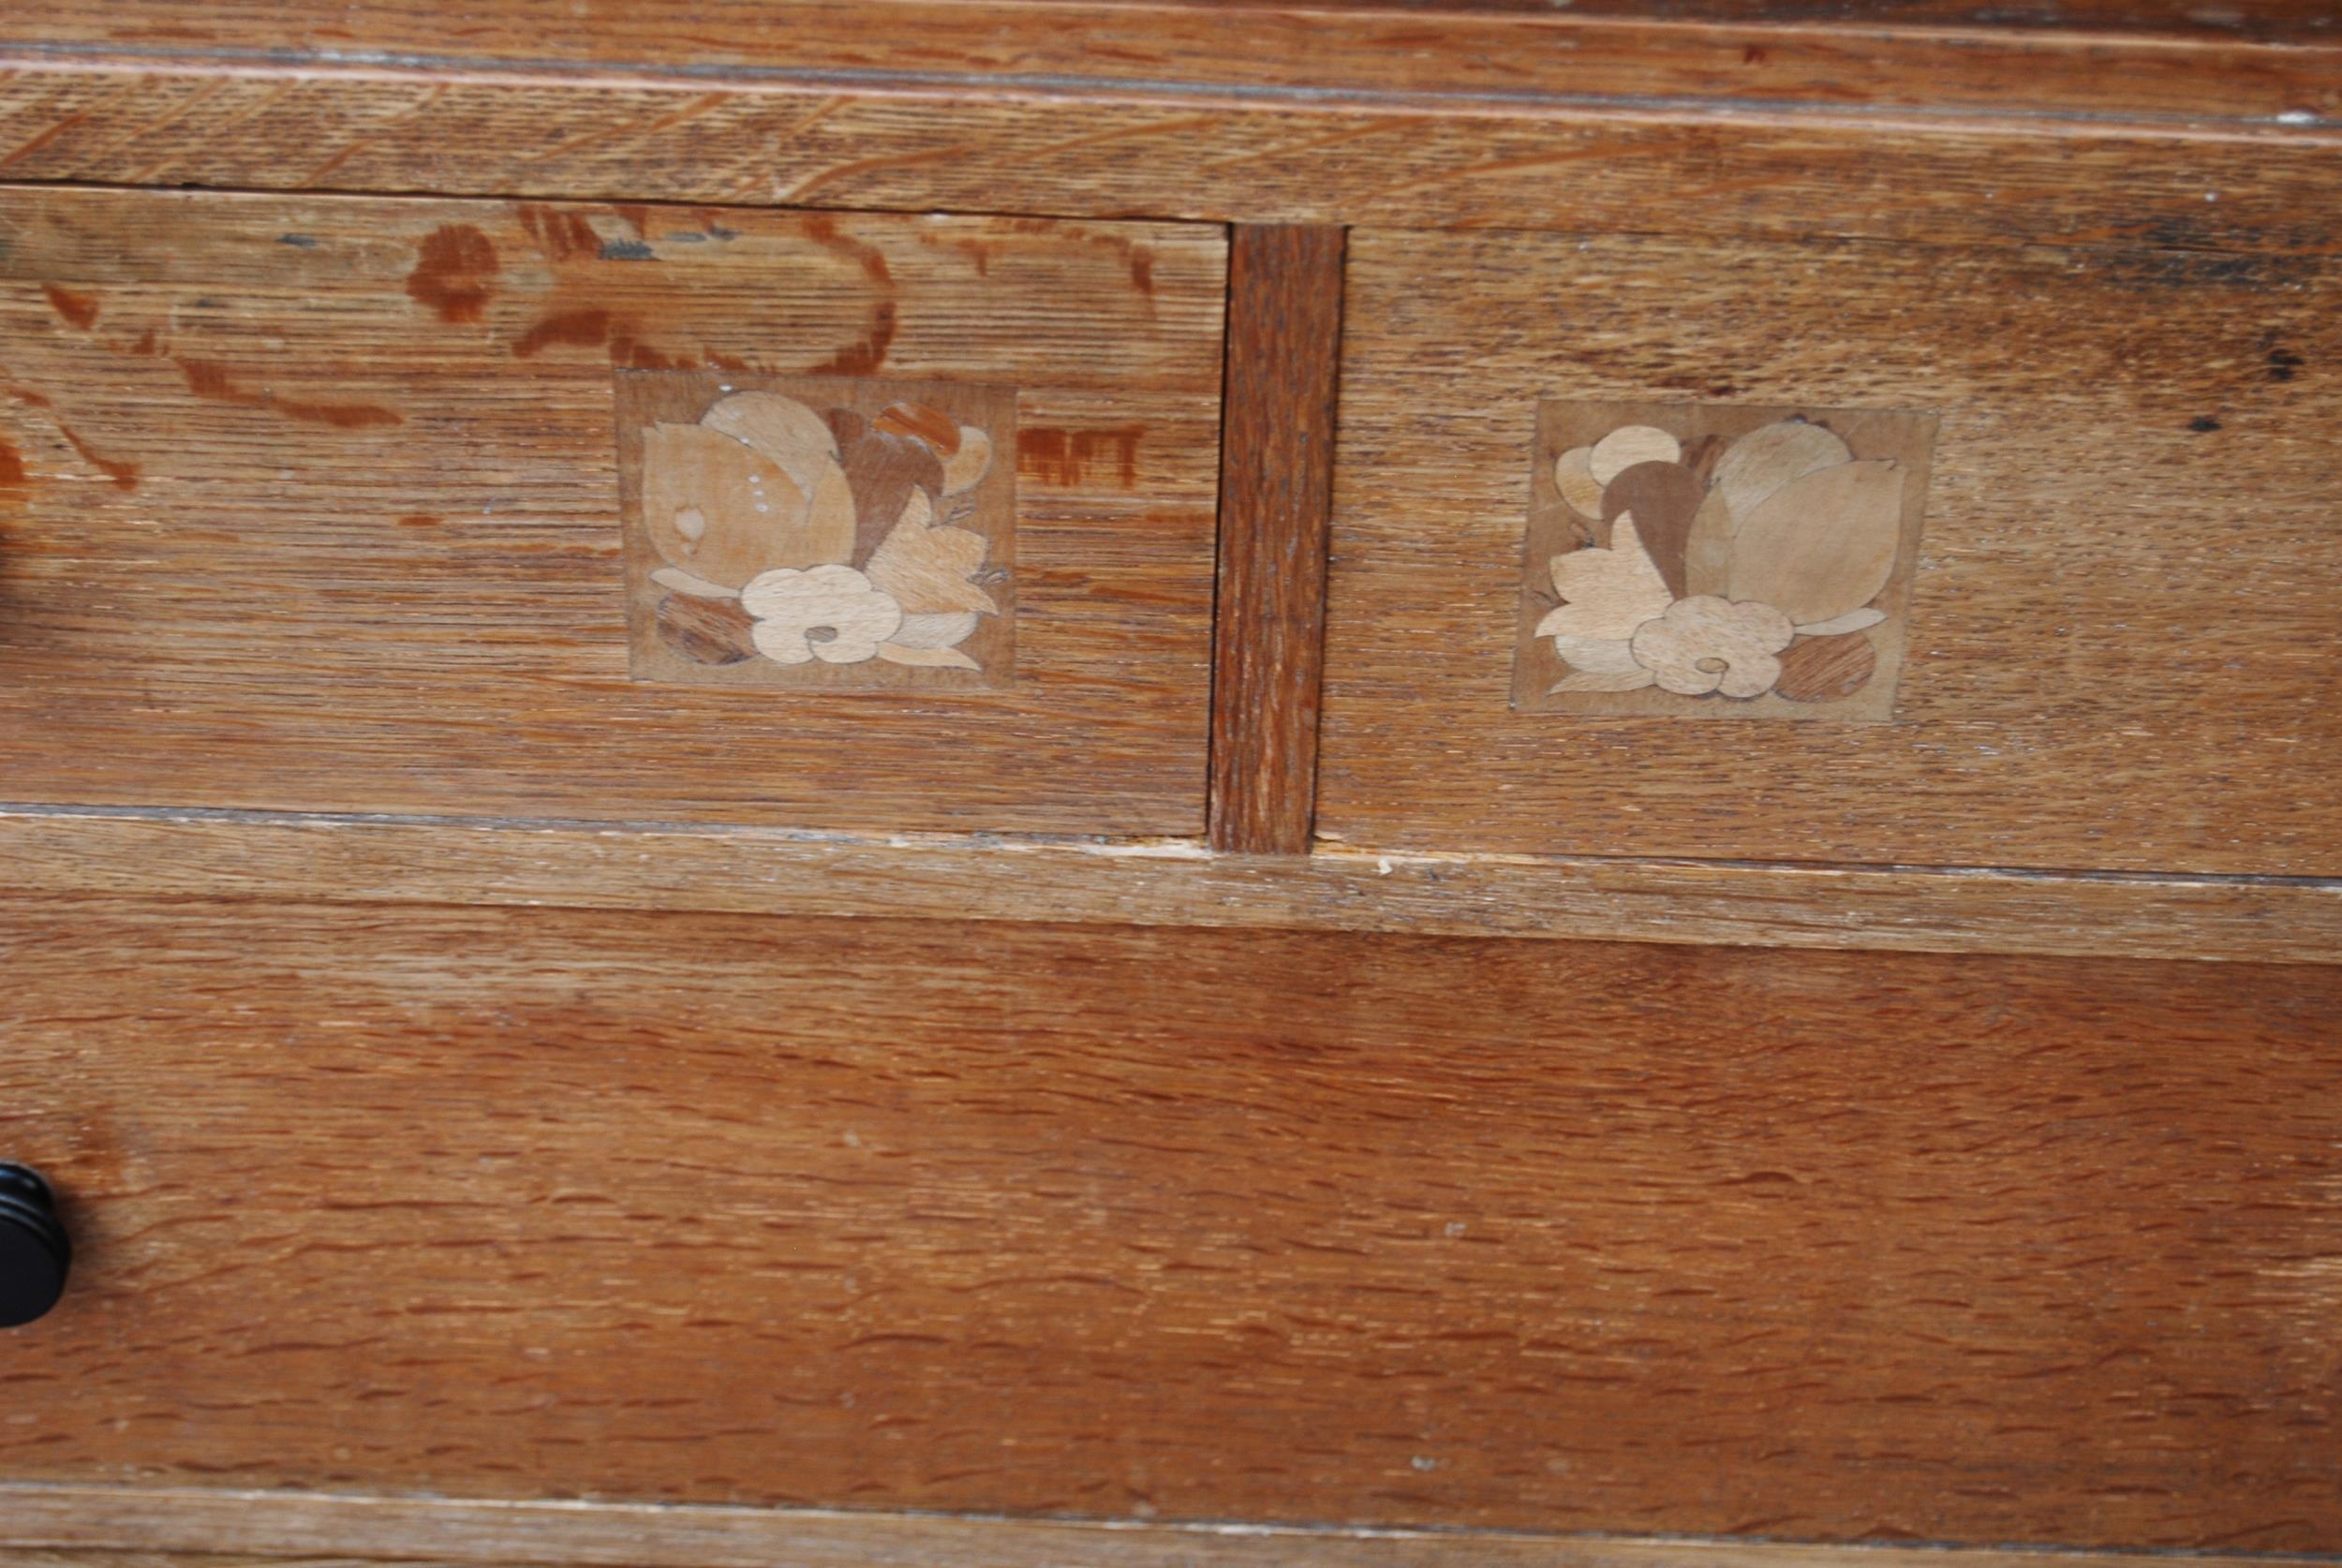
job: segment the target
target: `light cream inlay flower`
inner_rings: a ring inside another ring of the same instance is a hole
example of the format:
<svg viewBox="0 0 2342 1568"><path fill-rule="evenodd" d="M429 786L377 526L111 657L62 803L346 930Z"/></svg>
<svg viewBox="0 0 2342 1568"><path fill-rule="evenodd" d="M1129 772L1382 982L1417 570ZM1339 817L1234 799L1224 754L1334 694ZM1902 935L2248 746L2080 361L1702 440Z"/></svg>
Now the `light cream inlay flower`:
<svg viewBox="0 0 2342 1568"><path fill-rule="evenodd" d="M857 663L871 658L903 623L903 611L893 598L876 588L864 574L845 566L823 565L805 570L787 569L764 572L742 588L741 603L757 621L750 636L759 651L778 664L800 664L815 659L832 663Z"/></svg>
<svg viewBox="0 0 2342 1568"><path fill-rule="evenodd" d="M1783 611L1756 601L1733 601L1712 596L1694 596L1670 604L1660 617L1644 623L1632 636L1631 646L1636 661L1652 672L1660 688L1683 695L1701 695L1713 691L1731 698L1752 699L1771 689L1783 671L1777 655L1795 639L1795 628Z"/></svg>

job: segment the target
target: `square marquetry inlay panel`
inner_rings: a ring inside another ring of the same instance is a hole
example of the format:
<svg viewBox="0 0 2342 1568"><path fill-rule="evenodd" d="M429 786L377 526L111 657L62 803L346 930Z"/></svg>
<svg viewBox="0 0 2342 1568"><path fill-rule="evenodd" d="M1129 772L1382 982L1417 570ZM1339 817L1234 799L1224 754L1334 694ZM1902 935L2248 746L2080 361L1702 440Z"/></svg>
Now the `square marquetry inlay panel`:
<svg viewBox="0 0 2342 1568"><path fill-rule="evenodd" d="M1015 392L983 386L630 369L617 374L622 510L625 520L631 670L638 679L821 688L1006 685L1014 666Z"/></svg>
<svg viewBox="0 0 2342 1568"><path fill-rule="evenodd" d="M1672 406L1548 400L1539 406L1512 697L1516 711L1690 717L1887 720L1891 715L1936 422L1934 414L1701 404Z"/></svg>

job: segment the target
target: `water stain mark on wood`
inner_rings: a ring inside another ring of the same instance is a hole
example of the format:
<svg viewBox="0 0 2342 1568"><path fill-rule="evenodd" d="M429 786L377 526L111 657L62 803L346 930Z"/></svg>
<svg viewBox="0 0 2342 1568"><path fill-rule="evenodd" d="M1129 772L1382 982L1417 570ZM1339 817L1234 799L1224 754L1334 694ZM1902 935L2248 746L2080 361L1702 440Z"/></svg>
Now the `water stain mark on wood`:
<svg viewBox="0 0 2342 1568"><path fill-rule="evenodd" d="M643 338L638 322L600 306L556 311L541 318L512 343L511 352L515 358L531 359L550 348L606 348L609 361L615 367L648 370L693 370L713 367L752 373L760 368L743 358L707 348L696 354L664 349Z"/></svg>
<svg viewBox="0 0 2342 1568"><path fill-rule="evenodd" d="M233 406L267 409L290 420L348 430L404 424L404 417L392 408L366 403L332 403L287 397L266 388L256 391L241 383L225 365L208 360L173 356L191 391L199 397Z"/></svg>
<svg viewBox="0 0 2342 1568"><path fill-rule="evenodd" d="M519 222L547 259L558 264L580 257L598 258L602 240L585 213L570 208L552 207L534 202L521 202L514 209Z"/></svg>
<svg viewBox="0 0 2342 1568"><path fill-rule="evenodd" d="M99 316L100 303L98 296L93 293L73 290L55 284L43 285L44 296L62 319L79 330L87 331L94 327Z"/></svg>
<svg viewBox="0 0 2342 1568"><path fill-rule="evenodd" d="M134 461L111 459L96 451L70 426L59 422L56 426L60 435L85 462L101 472L119 489L135 490L139 486L142 472L142 466Z"/></svg>
<svg viewBox="0 0 2342 1568"><path fill-rule="evenodd" d="M877 371L883 363L897 333L897 306L891 299L880 302L874 308L871 328L863 338L844 346L814 369L814 374L848 377L867 377Z"/></svg>
<svg viewBox="0 0 2342 1568"><path fill-rule="evenodd" d="M1552 400L1540 403L1517 629L1512 704L1516 710L1614 717L1808 717L1873 722L1891 720L1936 425L1934 413L1716 405L1577 404Z"/></svg>
<svg viewBox="0 0 2342 1568"><path fill-rule="evenodd" d="M1077 487L1089 481L1094 468L1111 470L1121 489L1134 489L1138 481L1138 449L1146 430L1140 426L1112 426L1075 430L1043 427L1018 432L1015 461L1019 475L1054 487Z"/></svg>
<svg viewBox="0 0 2342 1568"><path fill-rule="evenodd" d="M840 232L836 218L818 213L803 219L803 232L817 244L854 261L867 280L883 292L871 307L870 325L862 337L842 346L812 370L816 376L869 377L881 370L897 334L898 318L892 273L882 250Z"/></svg>
<svg viewBox="0 0 2342 1568"><path fill-rule="evenodd" d="M58 434L84 461L103 474L118 488L132 490L138 488L142 471L141 465L132 461L111 459L95 450L75 430L57 415L54 403L48 395L29 388L12 385L8 390L9 397L21 406L38 410L48 415Z"/></svg>
<svg viewBox="0 0 2342 1568"><path fill-rule="evenodd" d="M600 348L609 341L613 320L611 311L590 307L551 313L540 319L514 342L511 352L517 358L532 358L548 347L561 346Z"/></svg>
<svg viewBox="0 0 2342 1568"><path fill-rule="evenodd" d="M632 674L640 680L823 691L980 688L1011 684L1015 653L1015 466L994 455L1015 450L1016 394L1012 389L950 383L622 368L616 373L620 481Z"/></svg>
<svg viewBox="0 0 2342 1568"><path fill-rule="evenodd" d="M481 321L499 271L499 259L492 241L477 228L463 224L441 225L420 243L418 259L405 285L408 294L450 324Z"/></svg>

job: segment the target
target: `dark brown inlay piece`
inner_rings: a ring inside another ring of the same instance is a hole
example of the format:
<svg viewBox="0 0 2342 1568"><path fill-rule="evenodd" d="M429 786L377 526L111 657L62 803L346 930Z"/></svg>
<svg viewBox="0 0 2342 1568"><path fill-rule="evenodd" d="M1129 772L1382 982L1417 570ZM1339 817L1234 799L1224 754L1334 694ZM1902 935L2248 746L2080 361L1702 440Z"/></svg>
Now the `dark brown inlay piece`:
<svg viewBox="0 0 2342 1568"><path fill-rule="evenodd" d="M1239 226L1231 234L1208 819L1209 843L1215 851L1254 853L1306 853L1313 817L1326 577L1345 236L1337 227Z"/></svg>

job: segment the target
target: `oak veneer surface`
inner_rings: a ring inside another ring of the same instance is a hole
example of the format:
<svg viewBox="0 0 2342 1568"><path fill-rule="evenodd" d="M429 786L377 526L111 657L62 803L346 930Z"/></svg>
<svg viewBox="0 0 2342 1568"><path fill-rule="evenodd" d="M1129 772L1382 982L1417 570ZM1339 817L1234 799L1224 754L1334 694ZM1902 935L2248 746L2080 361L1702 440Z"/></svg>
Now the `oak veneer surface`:
<svg viewBox="0 0 2342 1568"><path fill-rule="evenodd" d="M1785 23L1788 24L2083 31L2194 37L2246 37L2277 41L2313 41L2342 31L2342 18L2323 0L2249 0L2244 4L2204 5L2199 0L2035 0L2019 6L2000 0L1573 0L1565 8L1568 17L1706 23ZM1316 0L1312 8L1436 15L1506 12L1550 16L1556 9L1551 0ZM1162 3L1236 11L1253 7L1258 0L1157 0Z"/></svg>
<svg viewBox="0 0 2342 1568"><path fill-rule="evenodd" d="M731 827L383 819L0 806L0 859L18 890L406 904L478 904L826 916L887 915L959 920L1316 930L1801 948L2342 964L2342 884L2330 880L2159 877L1937 868L1347 851L1323 843L1307 855L1216 853L1193 840L1097 843L950 836L861 838Z"/></svg>
<svg viewBox="0 0 2342 1568"><path fill-rule="evenodd" d="M83 1250L77 1291L0 1363L0 1469L15 1481L126 1481L1061 1514L2274 1549L2328 1547L2342 1534L2337 1432L2342 1072L2335 970L692 915L25 898L0 910L0 1141L56 1176Z"/></svg>
<svg viewBox="0 0 2342 1568"><path fill-rule="evenodd" d="M1951 251L1844 243L1709 247L1653 240L1357 230L1352 237L1329 599L1318 831L1353 847L2332 876L2342 867L2342 710L2334 703L2335 604L2342 596L2342 408L2329 367L2342 360L2334 269L2322 260L2263 265L2171 252ZM1511 712L1508 702L1539 399L1927 410L1941 416L1908 614L1908 645L1891 724L1720 722Z"/></svg>
<svg viewBox="0 0 2342 1568"><path fill-rule="evenodd" d="M423 73L481 68L548 78L583 75L689 78L709 88L818 85L833 91L882 82L913 90L1158 98L1207 95L1504 107L1531 111L1734 99L1783 109L2005 114L2041 121L2131 118L2178 127L2205 124L2270 130L2342 111L2342 43L2324 31L2279 24L2282 39L2068 33L1941 23L1795 26L1761 17L1720 19L1701 26L1639 17L1445 13L1429 19L1370 7L1332 11L1259 5L1230 8L989 0L685 0L579 12L566 0L493 0L452 20L434 0L380 0L355 10L316 0L115 0L108 6L67 5L11 22L2 37L28 52L140 67L182 59L231 68L272 64Z"/></svg>
<svg viewBox="0 0 2342 1568"><path fill-rule="evenodd" d="M1251 100L1233 107L1215 94L1160 103L808 85L793 91L719 88L702 82L550 82L440 71L410 77L309 67L145 61L133 69L90 72L47 52L25 55L0 81L0 169L15 179L713 202L1248 221L1483 227L1740 237L1868 236L1936 244L2127 244L2312 255L2342 245L2342 157L2325 130L2225 136L2200 126L2045 126L1962 115L1922 125L1889 116L1786 116L1758 109L1595 105L1551 116L1518 117L1475 102L1424 111Z"/></svg>
<svg viewBox="0 0 2342 1568"><path fill-rule="evenodd" d="M1200 834L1203 819L1224 234L1193 227L408 200L15 189L0 203L0 775L16 799L615 819L760 821L797 827ZM1017 585L1021 605L1015 685L980 692L781 692L629 681L612 383L616 366L899 377L1018 388Z"/></svg>
<svg viewBox="0 0 2342 1568"><path fill-rule="evenodd" d="M0 1543L4 1568L314 1568L370 1561L485 1565L547 1561L611 1568L2161 1568L2166 1556L2022 1550L1703 1542L1514 1532L1029 1520L840 1511L493 1501L187 1488L17 1485L0 1492L10 1511ZM2190 1556L2197 1568L2301 1568L2331 1559L2245 1553Z"/></svg>

